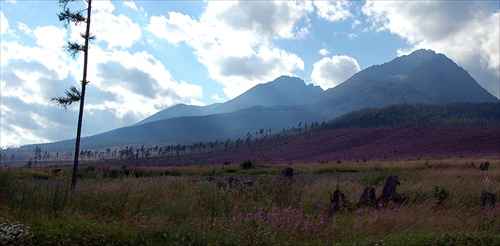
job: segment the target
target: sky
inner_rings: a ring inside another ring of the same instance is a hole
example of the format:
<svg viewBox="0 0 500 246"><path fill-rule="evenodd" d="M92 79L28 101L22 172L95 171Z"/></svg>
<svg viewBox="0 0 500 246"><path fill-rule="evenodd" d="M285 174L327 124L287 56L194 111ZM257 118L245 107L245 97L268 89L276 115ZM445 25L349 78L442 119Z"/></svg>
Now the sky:
<svg viewBox="0 0 500 246"><path fill-rule="evenodd" d="M314 84L326 89L333 88L361 70L371 66L384 63L418 49L430 49L447 56L469 72L481 85L496 97L500 97L500 1L270 1L118 1L94 0L92 4L91 32L97 39L90 44L87 88L82 135L88 136L131 125L159 111L176 104L205 105L227 101L239 95L257 84L271 81L282 75L298 76L308 84ZM80 36L86 26L69 25L66 29L56 15L61 9L57 1L0 0L1 48L0 59L0 123L1 127L0 146L5 147L51 142L75 138L78 113L78 105L71 106L65 111L49 99L61 95L71 86L79 86L83 69L83 55L72 58L62 48L67 41L84 42ZM84 0L68 5L73 10L85 9L87 5Z"/></svg>

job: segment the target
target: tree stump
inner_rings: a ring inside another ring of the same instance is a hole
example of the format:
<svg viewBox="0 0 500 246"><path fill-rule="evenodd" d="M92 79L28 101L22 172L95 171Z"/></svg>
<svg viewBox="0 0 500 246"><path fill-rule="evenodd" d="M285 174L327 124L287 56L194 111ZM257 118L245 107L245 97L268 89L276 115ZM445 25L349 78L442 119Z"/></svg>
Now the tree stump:
<svg viewBox="0 0 500 246"><path fill-rule="evenodd" d="M490 164L488 163L490 162L485 162L481 163L479 167L480 169L480 170L484 171L488 170Z"/></svg>
<svg viewBox="0 0 500 246"><path fill-rule="evenodd" d="M396 193L396 188L398 184L400 184L398 180L398 176L396 175L390 175L386 178L382 193L379 199L380 200L385 203L386 203L391 199L392 195Z"/></svg>
<svg viewBox="0 0 500 246"><path fill-rule="evenodd" d="M330 208L329 210L330 214L333 214L338 212L340 208L340 191L337 186L337 188L333 193L329 192L330 194Z"/></svg>
<svg viewBox="0 0 500 246"><path fill-rule="evenodd" d="M365 187L363 191L363 193L360 198L358 204L362 206L373 206L377 204L378 202L375 196L375 188L371 187Z"/></svg>
<svg viewBox="0 0 500 246"><path fill-rule="evenodd" d="M496 202L496 195L490 191L484 190L482 193L480 200L480 204L485 207L487 207L494 206Z"/></svg>
<svg viewBox="0 0 500 246"><path fill-rule="evenodd" d="M287 168L282 171L284 172L282 172L285 178L292 179L293 177L294 169L290 167L287 167Z"/></svg>

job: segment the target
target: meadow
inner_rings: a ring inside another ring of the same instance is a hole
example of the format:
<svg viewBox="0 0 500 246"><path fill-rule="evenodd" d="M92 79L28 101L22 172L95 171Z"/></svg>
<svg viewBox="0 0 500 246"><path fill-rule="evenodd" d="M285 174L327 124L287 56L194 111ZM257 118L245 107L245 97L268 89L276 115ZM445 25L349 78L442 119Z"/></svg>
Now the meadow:
<svg viewBox="0 0 500 246"><path fill-rule="evenodd" d="M370 160L366 162L346 161L303 163L256 164L251 168L243 170L239 164L174 167L142 167L86 165L80 167L80 179L74 192L69 191L71 166L15 167L0 167L0 245L500 245L500 160L498 156L451 157L422 160ZM376 187L376 197L380 196L387 175L398 175L400 184L397 188L398 202L380 203L373 206L362 206L357 203L365 186ZM338 187L347 199L338 213L329 213L330 195ZM490 207L480 206L480 197L483 189L497 194L497 203ZM283 177L280 171L289 166L296 170L292 180ZM489 170L482 171L477 168L484 161L491 163ZM230 177L240 181L231 186L225 183ZM242 181L253 181L252 185L243 185ZM56 168L61 168L61 172L53 172Z"/></svg>

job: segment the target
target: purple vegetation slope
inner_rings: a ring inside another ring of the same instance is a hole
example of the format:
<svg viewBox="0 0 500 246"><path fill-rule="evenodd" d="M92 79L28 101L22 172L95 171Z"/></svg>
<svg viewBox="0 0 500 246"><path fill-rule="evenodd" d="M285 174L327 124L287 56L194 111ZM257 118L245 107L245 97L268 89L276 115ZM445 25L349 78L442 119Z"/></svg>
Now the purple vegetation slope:
<svg viewBox="0 0 500 246"><path fill-rule="evenodd" d="M393 160L402 158L415 159L420 159L437 157L458 156L474 157L483 156L500 156L500 127L439 126L427 126L423 127L403 128L357 128L326 130L303 134L270 137L257 141L253 140L233 148L205 153L196 153L149 160L145 165L193 165L235 163L240 163L248 159L255 163L265 163L328 162L349 160L353 161L374 160Z"/></svg>

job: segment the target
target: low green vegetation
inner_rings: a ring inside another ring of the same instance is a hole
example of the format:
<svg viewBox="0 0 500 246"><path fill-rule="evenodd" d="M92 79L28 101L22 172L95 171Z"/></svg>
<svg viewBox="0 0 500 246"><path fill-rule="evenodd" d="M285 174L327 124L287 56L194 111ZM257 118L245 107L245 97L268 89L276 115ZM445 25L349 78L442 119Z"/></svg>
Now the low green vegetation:
<svg viewBox="0 0 500 246"><path fill-rule="evenodd" d="M482 171L471 166L470 159L457 158L414 161L352 162L258 165L245 170L237 164L214 166L196 166L172 168L146 167L82 167L79 182L74 192L70 192L70 167L60 167L61 171L54 172L55 167L19 168L0 168L0 245L259 245L500 245L500 202L486 208L479 205L482 190L488 190L500 196L500 168L498 157L493 158L473 159L474 163L488 161L492 164L489 170ZM380 196L386 175L398 175L400 184L397 188L398 203L391 202L372 206L357 206L365 185L376 188L376 197ZM338 187L350 202L334 214L330 213L330 194ZM281 170L288 166L294 167L295 173L291 180L281 176Z"/></svg>

